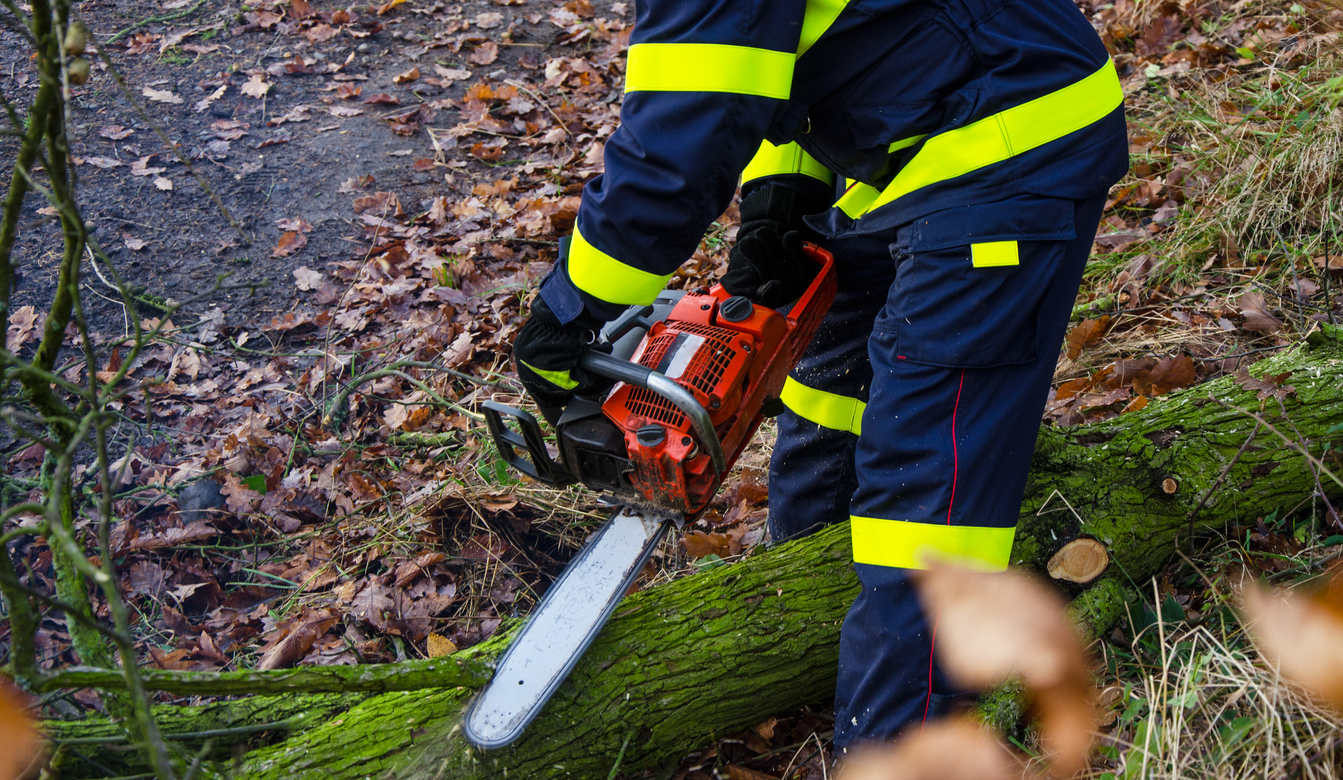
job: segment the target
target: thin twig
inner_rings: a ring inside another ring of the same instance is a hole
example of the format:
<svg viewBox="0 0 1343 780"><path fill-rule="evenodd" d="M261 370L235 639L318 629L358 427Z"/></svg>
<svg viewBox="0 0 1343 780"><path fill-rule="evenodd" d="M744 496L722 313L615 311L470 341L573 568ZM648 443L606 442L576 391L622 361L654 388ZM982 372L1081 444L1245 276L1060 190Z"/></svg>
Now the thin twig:
<svg viewBox="0 0 1343 780"><path fill-rule="evenodd" d="M140 20L110 36L105 42L108 46L115 43L130 33L136 30L152 24L177 20L191 15L205 5L206 0L201 0L190 8L172 13Z"/></svg>

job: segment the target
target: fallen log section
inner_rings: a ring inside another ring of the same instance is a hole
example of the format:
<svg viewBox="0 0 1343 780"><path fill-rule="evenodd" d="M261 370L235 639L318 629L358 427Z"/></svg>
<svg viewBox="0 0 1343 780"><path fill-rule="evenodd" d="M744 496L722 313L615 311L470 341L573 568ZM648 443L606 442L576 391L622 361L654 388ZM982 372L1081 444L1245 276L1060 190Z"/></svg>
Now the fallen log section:
<svg viewBox="0 0 1343 780"><path fill-rule="evenodd" d="M630 597L524 737L511 748L485 753L470 748L461 737L457 717L478 681L465 679L504 647L504 637L458 653L436 682L431 671L422 689L370 695L341 714L248 755L234 777L339 780L358 777L593 778L670 763L708 740L832 694L839 627L857 584L851 570L847 527L838 527ZM1329 441L1343 441L1343 334L1332 328L1313 335L1310 344L1252 366L1252 376L1289 374L1283 414L1276 399L1230 376L1156 399L1144 409L1109 421L1066 429L1044 428L1038 442L1013 554L1014 563L1054 573L1062 586L1081 594L1073 605L1080 624L1106 630L1123 610L1121 583L1141 584L1188 541L1188 531L1217 532L1276 510L1289 511L1314 494L1343 495L1343 489L1312 467ZM1254 419L1253 413L1292 441L1285 440ZM159 688L167 678L150 677L149 686ZM62 735L75 738L77 729L66 725ZM1329 468L1343 474L1335 454Z"/></svg>

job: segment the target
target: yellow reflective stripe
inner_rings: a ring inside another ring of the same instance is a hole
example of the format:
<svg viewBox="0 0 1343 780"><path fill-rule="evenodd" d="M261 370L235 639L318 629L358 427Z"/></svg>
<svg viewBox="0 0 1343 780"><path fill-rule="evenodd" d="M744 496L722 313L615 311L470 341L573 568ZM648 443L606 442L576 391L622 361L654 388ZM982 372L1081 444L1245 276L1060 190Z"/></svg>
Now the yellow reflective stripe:
<svg viewBox="0 0 1343 780"><path fill-rule="evenodd" d="M888 153L894 153L901 150L915 145L927 137L926 133L897 141L891 144L888 148Z"/></svg>
<svg viewBox="0 0 1343 780"><path fill-rule="evenodd" d="M861 434L862 418L866 404L858 399L835 394L809 387L789 377L782 390L780 398L789 409L805 419L827 428Z"/></svg>
<svg viewBox="0 0 1343 780"><path fill-rule="evenodd" d="M847 188L845 192L834 205L852 219L857 219L868 210L870 205L879 195L880 191L870 185L857 182L852 182Z"/></svg>
<svg viewBox="0 0 1343 780"><path fill-rule="evenodd" d="M847 5L848 0L807 0L799 45L797 52L799 57L811 47L835 21Z"/></svg>
<svg viewBox="0 0 1343 780"><path fill-rule="evenodd" d="M1018 241L1008 241L988 242L971 244L971 255L973 267L979 268L990 267L1013 266L1019 265Z"/></svg>
<svg viewBox="0 0 1343 780"><path fill-rule="evenodd" d="M659 276L630 266L610 256L590 244L575 227L567 264L570 280L579 289L605 302L624 305L646 305L652 302L665 286L671 274Z"/></svg>
<svg viewBox="0 0 1343 780"><path fill-rule="evenodd" d="M790 174L802 174L819 180L827 184L833 184L834 174L808 154L796 143L776 146L765 140L742 174L741 179L742 183L768 176Z"/></svg>
<svg viewBox="0 0 1343 780"><path fill-rule="evenodd" d="M642 43L629 47L625 92L644 91L720 92L754 95L780 99L789 99L795 56L791 53L756 48L718 44L679 43Z"/></svg>
<svg viewBox="0 0 1343 780"><path fill-rule="evenodd" d="M946 560L986 571L1001 571L1006 569L1010 560L1015 528L1003 528L933 524L851 516L851 528L854 562L906 569L925 569L930 561Z"/></svg>
<svg viewBox="0 0 1343 780"><path fill-rule="evenodd" d="M569 371L547 370L540 369L524 361L518 360L522 365L552 384L566 390L570 390L578 386L578 382L572 378Z"/></svg>
<svg viewBox="0 0 1343 780"><path fill-rule="evenodd" d="M1069 86L1034 100L929 139L918 153L866 209L865 214L923 187L957 177L1051 142L1103 119L1123 102L1123 91L1112 61L1108 62L1093 74Z"/></svg>

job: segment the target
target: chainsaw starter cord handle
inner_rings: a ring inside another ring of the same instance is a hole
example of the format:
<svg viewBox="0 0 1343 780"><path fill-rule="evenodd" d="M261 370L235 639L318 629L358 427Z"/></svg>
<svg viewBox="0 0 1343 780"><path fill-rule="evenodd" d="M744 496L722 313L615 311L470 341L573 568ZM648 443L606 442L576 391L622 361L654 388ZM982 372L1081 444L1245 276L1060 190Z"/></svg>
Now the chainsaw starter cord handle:
<svg viewBox="0 0 1343 780"><path fill-rule="evenodd" d="M588 351L579 358L579 367L592 373L646 389L669 400L689 419L708 455L717 476L723 476L727 469L726 459L708 411L698 403L691 392L663 374L647 367L598 352Z"/></svg>

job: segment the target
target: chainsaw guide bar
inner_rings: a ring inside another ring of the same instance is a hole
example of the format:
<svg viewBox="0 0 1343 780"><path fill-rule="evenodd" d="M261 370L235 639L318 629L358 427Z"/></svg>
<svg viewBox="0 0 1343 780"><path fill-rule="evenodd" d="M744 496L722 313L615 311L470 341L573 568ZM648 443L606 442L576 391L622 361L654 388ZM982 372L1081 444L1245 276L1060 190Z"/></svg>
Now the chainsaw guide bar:
<svg viewBox="0 0 1343 780"><path fill-rule="evenodd" d="M493 679L468 707L463 725L466 738L476 746L487 749L505 746L518 738L566 677L634 582L669 526L680 520L680 515L658 515L626 506L610 518L555 581L497 665Z"/></svg>

